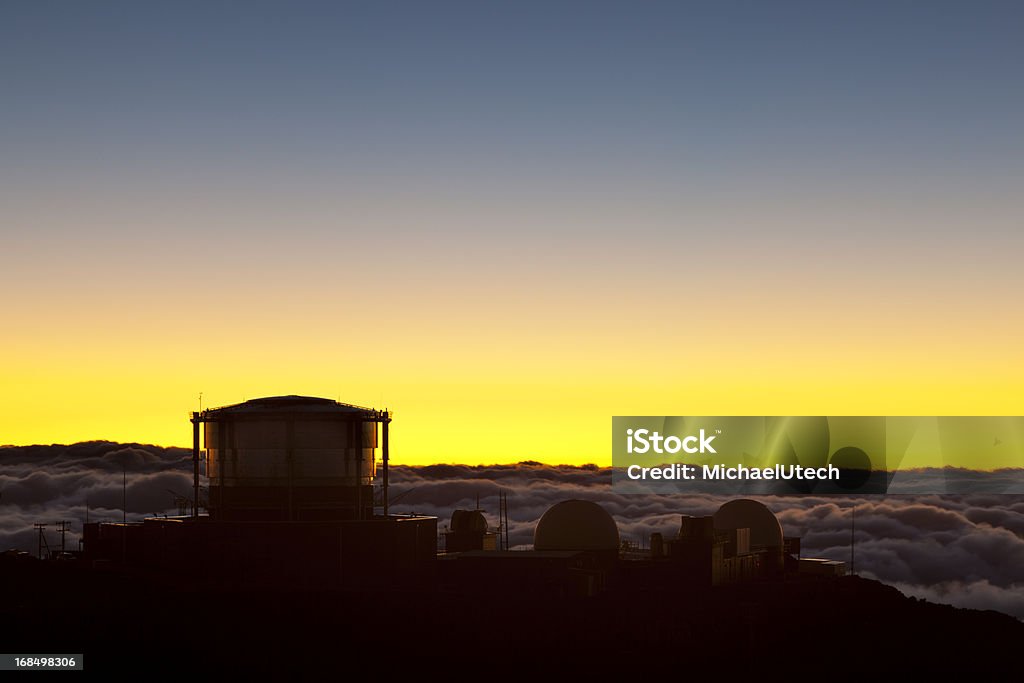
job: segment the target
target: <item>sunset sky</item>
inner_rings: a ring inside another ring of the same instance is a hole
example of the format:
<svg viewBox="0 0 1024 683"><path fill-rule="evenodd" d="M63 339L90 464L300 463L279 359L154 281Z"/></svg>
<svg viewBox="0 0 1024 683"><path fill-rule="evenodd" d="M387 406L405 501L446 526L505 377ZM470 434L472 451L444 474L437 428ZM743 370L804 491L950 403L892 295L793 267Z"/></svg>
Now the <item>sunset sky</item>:
<svg viewBox="0 0 1024 683"><path fill-rule="evenodd" d="M0 444L56 443L98 439L189 445L189 410L262 396L301 393L394 410L394 461L611 463L611 415L1018 415L1024 413L1024 85L1024 7L1018 3L673 3L78 3L22 2L0 7Z"/></svg>

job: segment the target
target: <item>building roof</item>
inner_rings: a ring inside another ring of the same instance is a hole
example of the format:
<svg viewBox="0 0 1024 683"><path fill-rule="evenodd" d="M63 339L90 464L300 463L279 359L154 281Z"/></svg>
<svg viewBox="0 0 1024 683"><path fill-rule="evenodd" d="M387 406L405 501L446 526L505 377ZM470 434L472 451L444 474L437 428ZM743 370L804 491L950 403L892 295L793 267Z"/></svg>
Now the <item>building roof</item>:
<svg viewBox="0 0 1024 683"><path fill-rule="evenodd" d="M293 395L254 398L242 403L204 410L201 415L212 417L236 415L260 415L285 413L290 414L298 413L309 414L343 414L377 416L379 411L369 408L349 404L325 398Z"/></svg>

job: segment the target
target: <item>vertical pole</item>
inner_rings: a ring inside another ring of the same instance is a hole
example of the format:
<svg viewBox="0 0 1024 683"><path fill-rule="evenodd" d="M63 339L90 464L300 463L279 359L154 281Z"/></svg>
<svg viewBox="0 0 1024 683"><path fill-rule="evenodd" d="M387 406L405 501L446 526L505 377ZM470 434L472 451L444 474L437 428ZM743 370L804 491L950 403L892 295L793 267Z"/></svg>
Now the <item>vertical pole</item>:
<svg viewBox="0 0 1024 683"><path fill-rule="evenodd" d="M56 523L59 527L59 531L61 535L61 553L64 553L66 549L66 533L68 530L68 523L66 520L62 520Z"/></svg>
<svg viewBox="0 0 1024 683"><path fill-rule="evenodd" d="M503 517L502 526L504 538L504 550L509 550L509 522L508 499L507 491L500 492L503 511Z"/></svg>
<svg viewBox="0 0 1024 683"><path fill-rule="evenodd" d="M199 485L199 448L200 442L199 438L200 428L200 419L198 414L194 414L192 419L193 427L193 450L192 454L193 462L193 496L192 517L193 521L197 521L198 517Z"/></svg>
<svg viewBox="0 0 1024 683"><path fill-rule="evenodd" d="M126 562L127 527L126 524L126 469L123 469L123 488L122 511L123 512L122 525L120 531L122 542L122 553L121 564L125 566Z"/></svg>
<svg viewBox="0 0 1024 683"><path fill-rule="evenodd" d="M385 415L383 421L383 446L382 450L383 468L383 508L384 516L387 517L389 513L389 425L390 419L385 410Z"/></svg>
<svg viewBox="0 0 1024 683"><path fill-rule="evenodd" d="M356 469L356 519L360 521L363 517L362 502L362 458L363 454L362 431L363 422L354 420L350 423L349 436L350 445L354 450Z"/></svg>

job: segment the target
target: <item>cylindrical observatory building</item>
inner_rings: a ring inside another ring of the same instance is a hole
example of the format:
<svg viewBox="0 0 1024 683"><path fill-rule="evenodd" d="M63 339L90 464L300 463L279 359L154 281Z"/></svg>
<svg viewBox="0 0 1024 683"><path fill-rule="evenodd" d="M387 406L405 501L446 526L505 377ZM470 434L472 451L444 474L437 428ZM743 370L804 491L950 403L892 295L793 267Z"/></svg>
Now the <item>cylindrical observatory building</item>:
<svg viewBox="0 0 1024 683"><path fill-rule="evenodd" d="M193 440L193 490L191 515L146 517L142 522L84 524L84 558L88 561L135 567L220 588L301 586L359 591L394 585L415 586L431 580L437 547L437 518L432 516L388 514L389 412L354 406L329 399L289 395L263 398L191 413ZM206 451L208 493L199 496L203 446ZM383 457L378 474L375 455L378 444ZM204 502L209 514L198 514Z"/></svg>
<svg viewBox="0 0 1024 683"><path fill-rule="evenodd" d="M201 424L207 457L207 473L209 481L208 508L213 520L355 520L372 518L374 505L375 451L378 445L378 424L383 426L383 497L386 501L389 413L320 398L283 396L258 399L192 414L195 442Z"/></svg>

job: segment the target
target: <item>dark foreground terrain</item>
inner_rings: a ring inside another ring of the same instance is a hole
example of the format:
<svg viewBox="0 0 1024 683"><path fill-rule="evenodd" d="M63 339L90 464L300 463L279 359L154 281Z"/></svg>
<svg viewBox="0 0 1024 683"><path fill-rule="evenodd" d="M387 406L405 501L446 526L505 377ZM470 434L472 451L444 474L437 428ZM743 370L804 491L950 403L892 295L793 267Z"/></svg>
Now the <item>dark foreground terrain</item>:
<svg viewBox="0 0 1024 683"><path fill-rule="evenodd" d="M534 676L559 672L574 675L677 675L695 671L728 676L747 674L769 679L814 675L843 680L903 672L917 679L926 674L1019 672L1024 623L999 613L964 610L910 599L880 583L855 577L829 580L784 581L699 590L678 586L647 587L622 581L596 598L536 599L512 586L493 585L484 592L429 588L346 593L319 591L307 586L245 592L201 586L187 575L168 580L114 572L85 571L71 564L4 557L0 559L0 619L5 653L84 653L86 671L126 677L204 676L219 673L271 676L307 673L349 675L368 667L386 681L397 675L436 674Z"/></svg>

